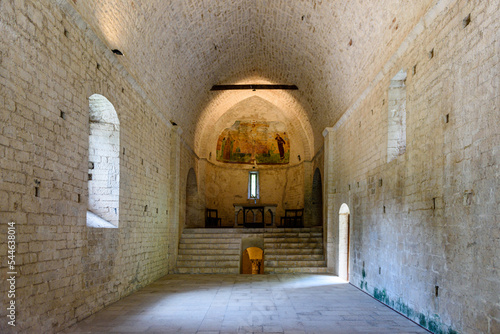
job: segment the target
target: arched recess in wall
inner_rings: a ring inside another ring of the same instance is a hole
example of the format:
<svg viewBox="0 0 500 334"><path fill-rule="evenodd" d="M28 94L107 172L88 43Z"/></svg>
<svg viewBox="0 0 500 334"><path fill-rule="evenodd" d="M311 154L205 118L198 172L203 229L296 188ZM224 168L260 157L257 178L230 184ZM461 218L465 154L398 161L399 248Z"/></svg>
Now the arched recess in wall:
<svg viewBox="0 0 500 334"><path fill-rule="evenodd" d="M321 174L319 168L316 168L313 178L312 191L312 216L313 226L323 226L323 206Z"/></svg>
<svg viewBox="0 0 500 334"><path fill-rule="evenodd" d="M193 168L191 168L188 173L186 185L186 204L185 227L201 227L202 223L198 206L198 188L196 176L195 172Z"/></svg>
<svg viewBox="0 0 500 334"><path fill-rule="evenodd" d="M88 201L87 226L106 228L118 227L119 219L120 166L120 125L117 113L114 107L108 99L99 94L95 94L89 97L89 149L88 172Z"/></svg>
<svg viewBox="0 0 500 334"><path fill-rule="evenodd" d="M349 207L344 203L341 207L339 211L339 268L338 272L340 278L349 281L349 268L350 246L350 214Z"/></svg>
<svg viewBox="0 0 500 334"><path fill-rule="evenodd" d="M242 263L241 274L264 274L264 253L262 249L258 247L250 247L245 249L242 255Z"/></svg>

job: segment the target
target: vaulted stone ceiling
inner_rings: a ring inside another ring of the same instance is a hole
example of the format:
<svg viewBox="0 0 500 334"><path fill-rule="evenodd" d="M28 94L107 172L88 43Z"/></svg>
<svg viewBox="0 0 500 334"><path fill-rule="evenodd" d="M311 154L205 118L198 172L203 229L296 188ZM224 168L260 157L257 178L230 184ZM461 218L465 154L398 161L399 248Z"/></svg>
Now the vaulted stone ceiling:
<svg viewBox="0 0 500 334"><path fill-rule="evenodd" d="M97 34L111 49L116 48L124 53L120 61L148 93L168 119L175 121L184 131L183 136L197 149L206 129L234 105L253 95L266 99L297 120L308 135L310 150L315 151L321 146L323 129L334 124L374 78L412 29L435 0L337 0L170 0L69 0ZM293 92L210 92L211 85L217 84L258 83L296 84L300 90Z"/></svg>

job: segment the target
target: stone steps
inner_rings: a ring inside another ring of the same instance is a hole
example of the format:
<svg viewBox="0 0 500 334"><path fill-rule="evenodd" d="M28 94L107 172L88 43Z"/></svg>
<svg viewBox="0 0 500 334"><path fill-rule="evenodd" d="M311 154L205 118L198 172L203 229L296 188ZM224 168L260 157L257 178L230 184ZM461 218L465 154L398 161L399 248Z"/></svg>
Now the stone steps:
<svg viewBox="0 0 500 334"><path fill-rule="evenodd" d="M327 273L323 252L323 241L322 228L298 228L269 228L247 229L242 228L226 229L185 229L180 240L178 253L176 273L190 273L197 274L222 273L235 274L239 273L241 250L241 239L249 235L262 237L264 244L264 272L269 274L276 273Z"/></svg>
<svg viewBox="0 0 500 334"><path fill-rule="evenodd" d="M264 273L267 274L280 274L301 273L324 274L328 273L328 269L325 265L325 267L303 267L295 268L297 267L292 268L274 267L264 267Z"/></svg>
<svg viewBox="0 0 500 334"><path fill-rule="evenodd" d="M310 261L323 261L324 257L322 253L320 254L297 254L293 255L289 254L266 254L265 257L265 261L299 261L304 259L304 255L307 255L307 259Z"/></svg>
<svg viewBox="0 0 500 334"><path fill-rule="evenodd" d="M181 260L182 262L182 267L189 268L239 268L239 260L234 258L231 260L202 260L204 261L197 260Z"/></svg>
<svg viewBox="0 0 500 334"><path fill-rule="evenodd" d="M197 268L183 267L179 267L176 269L176 273L181 274L239 274L239 268Z"/></svg>
<svg viewBox="0 0 500 334"><path fill-rule="evenodd" d="M266 259L265 262L265 268L268 267L281 267L285 268L302 267L319 267L324 266L324 260L315 260L317 261L305 259L295 260L279 260L275 261Z"/></svg>

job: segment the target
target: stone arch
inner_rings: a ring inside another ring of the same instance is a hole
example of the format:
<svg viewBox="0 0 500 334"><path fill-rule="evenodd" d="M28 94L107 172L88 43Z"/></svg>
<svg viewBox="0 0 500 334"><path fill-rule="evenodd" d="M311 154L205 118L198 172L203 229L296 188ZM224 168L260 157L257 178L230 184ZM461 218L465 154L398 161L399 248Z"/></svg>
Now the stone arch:
<svg viewBox="0 0 500 334"><path fill-rule="evenodd" d="M321 175L319 168L316 168L313 176L312 193L312 226L323 226L323 199Z"/></svg>
<svg viewBox="0 0 500 334"><path fill-rule="evenodd" d="M291 132L295 132L297 139L295 142L300 144L302 152L301 155L304 160L311 160L314 150L314 136L309 117L307 112L310 108L304 101L300 101L295 94L288 91L274 90L262 90L258 91L246 90L238 90L234 91L222 91L215 94L206 102L198 119L194 133L194 151L201 157L210 157L210 149L206 144L214 141L208 139L214 132L214 125L224 123L223 119L228 117L234 120L233 116L226 115L226 113L246 100L254 100L259 99L268 103L280 111L279 119L289 124ZM271 84L274 83L264 78L251 76L244 79L237 80L236 84L253 83Z"/></svg>
<svg viewBox="0 0 500 334"><path fill-rule="evenodd" d="M242 269L241 274L264 274L264 253L262 249L258 247L250 247L245 249L242 255Z"/></svg>
<svg viewBox="0 0 500 334"><path fill-rule="evenodd" d="M250 260L255 260L253 265L254 269L259 265L259 270L258 274L264 274L264 262L265 258L264 245L264 240L263 235L249 235L241 239L240 252L240 274L252 274L252 261Z"/></svg>
<svg viewBox="0 0 500 334"><path fill-rule="evenodd" d="M350 244L350 212L349 208L347 204L343 203L339 211L339 256L338 273L339 277L345 280L349 281L349 266Z"/></svg>
<svg viewBox="0 0 500 334"><path fill-rule="evenodd" d="M119 220L120 165L120 123L115 109L112 103L104 96L98 94L94 94L89 97L89 145L88 176L88 202L87 225L91 227L117 227Z"/></svg>

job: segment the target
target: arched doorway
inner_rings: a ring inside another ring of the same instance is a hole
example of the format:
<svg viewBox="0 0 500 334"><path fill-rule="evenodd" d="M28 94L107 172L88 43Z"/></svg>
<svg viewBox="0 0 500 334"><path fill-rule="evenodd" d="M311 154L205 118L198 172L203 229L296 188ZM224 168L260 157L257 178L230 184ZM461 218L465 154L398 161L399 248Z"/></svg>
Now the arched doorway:
<svg viewBox="0 0 500 334"><path fill-rule="evenodd" d="M349 281L349 267L350 233L350 214L349 207L344 203L341 207L339 213L339 268L338 272L340 278Z"/></svg>
<svg viewBox="0 0 500 334"><path fill-rule="evenodd" d="M313 178L312 191L312 226L323 226L323 206L322 191L321 174L319 168L316 168Z"/></svg>
<svg viewBox="0 0 500 334"><path fill-rule="evenodd" d="M264 254L262 249L258 247L249 247L243 252L242 257L242 261L241 274L264 274Z"/></svg>
<svg viewBox="0 0 500 334"><path fill-rule="evenodd" d="M198 190L196 176L195 172L193 168L191 168L188 173L186 185L186 203L185 226L188 227L194 227L202 223L198 220L200 219L198 209L197 211L197 206Z"/></svg>

